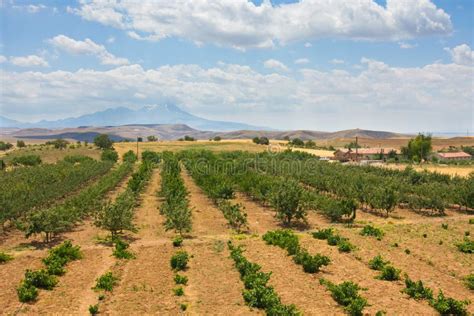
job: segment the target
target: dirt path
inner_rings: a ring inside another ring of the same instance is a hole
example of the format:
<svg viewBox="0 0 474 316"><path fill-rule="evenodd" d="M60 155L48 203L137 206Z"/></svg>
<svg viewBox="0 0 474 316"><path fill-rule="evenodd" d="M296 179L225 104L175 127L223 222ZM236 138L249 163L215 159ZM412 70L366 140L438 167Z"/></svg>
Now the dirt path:
<svg viewBox="0 0 474 316"><path fill-rule="evenodd" d="M226 234L230 233L227 227L227 222L223 216L222 212L216 207L212 203L202 191L194 182L184 169L182 170L181 175L184 181L185 185L189 192L189 196L190 206L192 210L192 216L193 226L192 230L194 235L205 235Z"/></svg>
<svg viewBox="0 0 474 316"><path fill-rule="evenodd" d="M301 267L295 264L285 251L279 248L266 245L259 237L251 238L235 243L245 245L245 250L244 254L250 261L261 265L263 272L272 272L269 284L272 285L284 304L295 304L298 309L306 315L344 315L343 310L337 305L323 286L319 284L319 274L308 274L303 271Z"/></svg>
<svg viewBox="0 0 474 316"><path fill-rule="evenodd" d="M237 192L235 196L234 202L239 203L243 205L247 214L247 218L249 227L249 232L251 233L262 234L269 230L279 228L279 221L274 217L275 212L271 208L263 206L257 202L252 200L245 195L239 192Z"/></svg>

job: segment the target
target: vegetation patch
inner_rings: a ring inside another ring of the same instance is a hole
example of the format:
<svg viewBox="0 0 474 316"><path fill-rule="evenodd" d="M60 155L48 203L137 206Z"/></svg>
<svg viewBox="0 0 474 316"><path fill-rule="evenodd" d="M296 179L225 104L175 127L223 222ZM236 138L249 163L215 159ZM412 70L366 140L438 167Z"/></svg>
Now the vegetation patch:
<svg viewBox="0 0 474 316"><path fill-rule="evenodd" d="M96 280L96 285L92 289L97 290L112 291L114 287L118 284L119 278L116 276L111 272L107 272L101 276Z"/></svg>
<svg viewBox="0 0 474 316"><path fill-rule="evenodd" d="M173 270L179 271L184 270L188 267L187 266L189 260L189 256L187 252L185 251L179 251L174 254L170 260L170 264Z"/></svg>
<svg viewBox="0 0 474 316"><path fill-rule="evenodd" d="M10 255L4 252L0 252L0 264L6 263L7 262L13 260L13 256Z"/></svg>
<svg viewBox="0 0 474 316"><path fill-rule="evenodd" d="M456 245L459 251L470 254L474 253L474 241L467 238L464 239L464 240Z"/></svg>
<svg viewBox="0 0 474 316"><path fill-rule="evenodd" d="M390 263L390 262L383 259L381 255L377 255L369 261L369 266L371 269L381 271L386 265Z"/></svg>
<svg viewBox="0 0 474 316"><path fill-rule="evenodd" d="M384 232L379 228L377 228L371 225L367 225L365 226L364 226L360 233L363 236L371 236L375 237L379 240L381 240L384 235Z"/></svg>
<svg viewBox="0 0 474 316"><path fill-rule="evenodd" d="M337 303L345 307L345 310L351 315L358 316L363 315L363 309L368 305L367 300L359 295L359 291L361 288L356 284L350 281L346 281L341 283L337 285L329 281L324 279L320 279L320 283L325 286L330 291L333 298Z"/></svg>

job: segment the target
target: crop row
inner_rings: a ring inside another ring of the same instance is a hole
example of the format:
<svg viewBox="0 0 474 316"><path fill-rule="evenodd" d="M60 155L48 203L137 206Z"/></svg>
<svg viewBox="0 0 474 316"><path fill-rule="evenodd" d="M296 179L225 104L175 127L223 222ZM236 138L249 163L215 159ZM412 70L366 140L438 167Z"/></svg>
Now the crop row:
<svg viewBox="0 0 474 316"><path fill-rule="evenodd" d="M15 220L27 214L31 209L43 207L53 204L58 199L73 191L91 179L98 177L108 172L113 165L111 162L100 162L87 157L83 157L79 160L75 160L66 159L55 164L47 164L31 167L20 168L7 172L1 172L0 191L0 224L2 224L7 220Z"/></svg>
<svg viewBox="0 0 474 316"><path fill-rule="evenodd" d="M169 230L173 229L181 235L185 232L191 231L192 225L192 215L189 206L188 193L185 187L184 182L181 176L181 169L179 159L172 153L166 151L163 155L163 163L161 171L161 188L159 194L164 200L160 208L160 213L166 217L165 224L165 229Z"/></svg>

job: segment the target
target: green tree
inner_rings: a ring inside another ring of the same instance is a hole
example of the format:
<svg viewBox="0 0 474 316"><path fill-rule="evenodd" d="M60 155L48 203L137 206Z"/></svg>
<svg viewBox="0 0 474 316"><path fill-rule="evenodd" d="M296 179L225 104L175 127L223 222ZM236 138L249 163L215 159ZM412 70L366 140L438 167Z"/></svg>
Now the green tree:
<svg viewBox="0 0 474 316"><path fill-rule="evenodd" d="M102 161L110 161L117 162L118 160L118 153L113 149L106 149L102 151L101 158Z"/></svg>
<svg viewBox="0 0 474 316"><path fill-rule="evenodd" d="M291 146L300 147L304 147L304 141L299 138L295 138L291 140L290 143Z"/></svg>
<svg viewBox="0 0 474 316"><path fill-rule="evenodd" d="M115 237L120 232L124 230L137 231L133 223L134 211L133 213L135 200L133 192L131 190L127 190L118 196L114 203L107 203L95 214L95 225L99 227L110 231L112 236Z"/></svg>
<svg viewBox="0 0 474 316"><path fill-rule="evenodd" d="M309 140L305 143L305 147L308 148L316 148L316 143L314 141L310 140Z"/></svg>
<svg viewBox="0 0 474 316"><path fill-rule="evenodd" d="M156 137L152 135L153 136L148 136L147 138L148 142L156 142L158 140L157 137Z"/></svg>
<svg viewBox="0 0 474 316"><path fill-rule="evenodd" d="M166 214L165 229L169 230L173 229L182 236L183 232L189 232L192 227L192 219L191 212L188 207L187 202L188 201L182 200L182 202L175 204L173 210L168 211Z"/></svg>
<svg viewBox="0 0 474 316"><path fill-rule="evenodd" d="M14 146L11 143L0 141L0 150L5 151L12 148Z"/></svg>
<svg viewBox="0 0 474 316"><path fill-rule="evenodd" d="M17 140L17 145L15 145L19 148L23 148L27 146L26 145L24 141L22 140Z"/></svg>
<svg viewBox="0 0 474 316"><path fill-rule="evenodd" d="M402 147L402 153L405 157L414 161L418 161L427 160L432 150L432 139L431 135L420 134L410 140L407 146Z"/></svg>
<svg viewBox="0 0 474 316"><path fill-rule="evenodd" d="M122 160L126 162L133 163L137 161L137 157L135 153L131 150L129 150L122 156Z"/></svg>
<svg viewBox="0 0 474 316"><path fill-rule="evenodd" d="M69 142L63 139L57 139L53 141L49 141L45 143L48 145L52 145L55 147L53 148L59 149L61 150L66 148L69 143Z"/></svg>
<svg viewBox="0 0 474 316"><path fill-rule="evenodd" d="M100 134L94 138L94 144L101 149L108 149L112 148L113 142L109 137L107 134Z"/></svg>
<svg viewBox="0 0 474 316"><path fill-rule="evenodd" d="M220 136L216 136L212 139L215 141L221 141L222 138Z"/></svg>
<svg viewBox="0 0 474 316"><path fill-rule="evenodd" d="M285 225L290 225L292 220L295 219L306 221L306 204L304 201L304 193L298 182L291 180L285 180L276 185L270 198L270 202L272 206L276 211L276 215Z"/></svg>

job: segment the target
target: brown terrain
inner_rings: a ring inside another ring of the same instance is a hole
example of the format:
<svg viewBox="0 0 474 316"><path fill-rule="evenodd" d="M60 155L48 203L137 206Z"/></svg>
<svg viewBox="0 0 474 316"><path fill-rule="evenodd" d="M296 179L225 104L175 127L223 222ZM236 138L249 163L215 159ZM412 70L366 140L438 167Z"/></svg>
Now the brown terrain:
<svg viewBox="0 0 474 316"><path fill-rule="evenodd" d="M188 269L184 273L189 279L184 296L178 297L173 294L174 282L169 260L176 250L171 243L174 233L164 231L164 217L159 213L160 199L156 194L160 187L160 168L154 170L152 177L140 198L140 204L135 210L135 223L139 232L126 234L137 259L121 260L112 257L112 247L101 242L108 233L95 227L91 220L86 220L70 232L64 234L60 240L70 239L82 249L84 258L69 264L65 275L59 278L59 285L51 291L40 290L38 302L30 304L19 303L16 290L25 270L42 268L41 258L45 257L49 246L42 243L40 238L26 239L17 230L10 230L0 238L0 249L14 255L15 259L0 266L0 304L3 314L69 314L86 315L89 306L98 303L98 293L93 290L96 278L110 270L120 277L119 283L100 303L100 313L116 315L138 315L149 314L172 315L184 314L195 315L243 315L264 314L259 310L251 309L245 305L242 295L243 285L229 255L226 244L228 240L245 247L244 255L251 261L260 264L264 272L272 272L270 282L285 304L294 304L306 315L341 315L345 312L331 297L330 293L319 282L320 277L334 282L353 281L365 289L360 293L370 304L364 311L373 316L377 311L384 311L389 315L436 315L435 310L425 301L416 301L401 292L404 287L403 281L388 282L376 279L378 272L368 268L368 260L379 254L415 280L421 279L437 293L439 289L455 299L474 299L473 293L463 283L463 278L474 271L472 255L459 252L455 245L466 231L473 233L468 221L472 216L450 209L445 217L427 217L402 209L397 209L388 217L359 210L357 220L352 226L331 223L316 212L310 212L307 227L294 227L302 244L312 254L320 253L330 257L331 263L316 274L305 273L282 249L264 244L261 235L267 231L281 228L270 207L263 206L238 192L233 202L242 203L248 215L248 232L240 235L229 228L222 214L183 169L182 176L189 193L189 199L193 214L193 229L184 242L184 248L191 256ZM352 253L342 253L322 240L313 239L309 232L331 226L357 247ZM382 240L359 235L361 226L370 223L386 231ZM113 199L126 188L126 179L107 197ZM474 304L468 306L470 314L474 312ZM181 303L187 306L186 312L180 309ZM440 228L443 223L448 224L448 229Z"/></svg>

